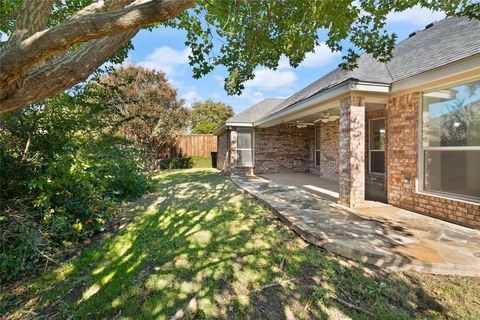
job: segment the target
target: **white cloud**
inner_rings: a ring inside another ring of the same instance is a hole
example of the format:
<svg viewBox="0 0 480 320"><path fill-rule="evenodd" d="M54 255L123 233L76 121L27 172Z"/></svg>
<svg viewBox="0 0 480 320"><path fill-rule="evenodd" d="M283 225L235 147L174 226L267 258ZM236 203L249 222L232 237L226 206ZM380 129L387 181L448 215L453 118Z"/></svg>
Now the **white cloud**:
<svg viewBox="0 0 480 320"><path fill-rule="evenodd" d="M282 55L279 60L279 64L278 65L277 70L291 69L291 67L289 62L286 56Z"/></svg>
<svg viewBox="0 0 480 320"><path fill-rule="evenodd" d="M342 54L339 52L333 52L323 43L320 45L315 47L314 52L310 52L306 54L304 61L299 66L306 67L321 67L330 64L333 60Z"/></svg>
<svg viewBox="0 0 480 320"><path fill-rule="evenodd" d="M260 90L258 89L268 90L284 88L289 86L293 84L297 80L297 76L293 71L289 70L287 71L273 70L265 68L261 68L254 72L255 78L246 82L244 87Z"/></svg>
<svg viewBox="0 0 480 320"><path fill-rule="evenodd" d="M169 80L168 78L168 83L173 87L178 90L179 89L183 88L184 86L184 81L178 80L176 80L172 78L170 78Z"/></svg>
<svg viewBox="0 0 480 320"><path fill-rule="evenodd" d="M7 34L0 32L0 41L3 42L7 41L8 39L8 38Z"/></svg>
<svg viewBox="0 0 480 320"><path fill-rule="evenodd" d="M445 18L445 13L441 12L435 12L417 5L404 11L400 12L392 12L387 15L387 23L407 23L413 25L420 26L424 26L432 22Z"/></svg>
<svg viewBox="0 0 480 320"><path fill-rule="evenodd" d="M256 91L258 92L254 92L252 98L251 96L251 101L254 103L260 102L261 100L265 99L264 94L262 92Z"/></svg>
<svg viewBox="0 0 480 320"><path fill-rule="evenodd" d="M249 90L246 90L242 96L249 100L252 104L254 104L261 101L265 99L265 97L263 93L259 91L255 91L253 92Z"/></svg>
<svg viewBox="0 0 480 320"><path fill-rule="evenodd" d="M162 71L166 73L170 77L178 73L178 68L182 65L186 65L188 62L188 57L191 49L187 48L182 51L174 49L168 46L163 46L157 48L145 58L146 59L138 63L144 67Z"/></svg>
<svg viewBox="0 0 480 320"><path fill-rule="evenodd" d="M192 90L187 92L180 97L181 98L185 100L185 104L188 108L189 107L197 100L201 100L201 98L199 94L194 90Z"/></svg>

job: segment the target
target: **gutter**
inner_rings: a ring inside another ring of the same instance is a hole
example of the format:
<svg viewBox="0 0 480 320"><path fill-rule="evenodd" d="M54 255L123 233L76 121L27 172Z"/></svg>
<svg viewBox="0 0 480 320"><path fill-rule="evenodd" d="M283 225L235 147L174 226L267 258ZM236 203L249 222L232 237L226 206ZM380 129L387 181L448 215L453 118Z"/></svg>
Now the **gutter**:
<svg viewBox="0 0 480 320"><path fill-rule="evenodd" d="M229 130L233 127L254 127L254 123L252 122L226 122L226 123L216 129L211 133L214 135L219 135L225 131L225 130Z"/></svg>
<svg viewBox="0 0 480 320"><path fill-rule="evenodd" d="M308 108L319 104L348 92L353 91L358 91L378 93L390 93L390 84L383 83L365 82L352 78L351 78L329 88L320 91L311 96L299 101L260 120L254 123L254 126L261 126L268 127L268 124L290 115L294 113L302 111Z"/></svg>

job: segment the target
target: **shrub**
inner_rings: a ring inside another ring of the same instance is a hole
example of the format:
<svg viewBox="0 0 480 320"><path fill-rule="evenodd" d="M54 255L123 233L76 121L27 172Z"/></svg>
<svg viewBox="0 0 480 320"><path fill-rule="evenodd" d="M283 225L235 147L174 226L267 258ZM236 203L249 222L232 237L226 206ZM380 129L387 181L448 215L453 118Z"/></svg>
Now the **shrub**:
<svg viewBox="0 0 480 320"><path fill-rule="evenodd" d="M51 263L67 248L73 248L79 242L102 230L110 217L115 214L118 202L133 199L145 193L151 186L148 178L143 172L143 158L130 142L108 131L103 120L105 116L97 106L86 103L78 93L73 96L65 94L48 101L43 106L34 106L3 116L0 120L0 240L0 282L17 278L24 271L33 270Z"/></svg>
<svg viewBox="0 0 480 320"><path fill-rule="evenodd" d="M15 278L22 271L35 269L39 262L47 262L58 254L63 249L68 248L102 230L110 217L116 213L116 202L135 198L147 191L150 186L149 181L140 171L128 151L114 146L99 153L98 145L93 147L83 143L78 149L73 149L68 152L57 154L44 168L29 179L16 183L25 185L24 193L29 198L2 199L0 218L0 235L3 239L0 250L0 281ZM2 173L6 171L2 162ZM1 177L8 178L8 173ZM10 163L11 168L15 166Z"/></svg>

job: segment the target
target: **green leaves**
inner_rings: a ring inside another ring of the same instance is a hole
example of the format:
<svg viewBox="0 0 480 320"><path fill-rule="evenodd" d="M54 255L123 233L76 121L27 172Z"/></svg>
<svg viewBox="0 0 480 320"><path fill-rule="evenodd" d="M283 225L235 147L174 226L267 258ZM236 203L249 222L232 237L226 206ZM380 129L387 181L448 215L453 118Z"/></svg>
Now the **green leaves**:
<svg viewBox="0 0 480 320"><path fill-rule="evenodd" d="M191 108L189 120L191 128L191 132L195 134L204 134L211 133L218 127L234 115L232 107L221 102L216 102L210 99L203 101L198 101L194 102Z"/></svg>
<svg viewBox="0 0 480 320"><path fill-rule="evenodd" d="M255 69L259 67L276 68L282 55L286 56L293 67L297 66L304 60L307 53L312 52L317 45L324 43L333 51L342 51L344 55L341 66L346 69L354 69L359 56L366 52L383 63L390 60L397 36L385 30L386 17L389 13L402 11L417 6L435 11L443 11L449 16L467 16L473 19L480 19L480 3L475 0L337 0L333 1L317 0L306 1L302 0L261 0L247 1L211 0L197 2L195 6L162 25L184 30L188 36L184 44L192 49L189 59L194 78L200 78L220 66L225 67L228 73L224 83L225 90L230 94L240 94L244 88L243 83L253 78ZM73 14L93 2L93 0L56 0L47 25L51 27L66 21ZM0 31L8 35L12 32L16 18L22 4L22 0L1 0L0 13ZM121 63L126 59L128 51L132 49L132 44L128 43L108 60L114 63ZM150 24L144 28L150 30L161 24Z"/></svg>
<svg viewBox="0 0 480 320"><path fill-rule="evenodd" d="M117 202L136 198L149 189L150 184L141 169L142 157L130 143L106 130L111 125L112 115L102 102L103 93L97 86L88 85L79 87L48 100L44 104L31 106L0 117L0 198L0 282L17 276L21 271L37 267L40 262L47 263L61 250L75 246L80 241L103 229L107 219L116 213L115 208ZM29 140L29 149L25 147Z"/></svg>
<svg viewBox="0 0 480 320"><path fill-rule="evenodd" d="M356 68L356 61L362 53L368 53L383 63L390 60L397 36L386 31L385 26L387 14L393 12L401 12L411 7L418 6L436 11L443 11L448 15L466 15L472 18L480 18L480 4L472 0L437 1L414 0L393 1L389 0L360 0L354 2L350 0L324 1L320 0L306 1L299 0L279 1L274 0L256 1L237 1L219 0L217 1L199 1L197 6L181 15L166 25L187 31L187 40L185 44L192 49L190 63L193 69L194 78L198 78L212 71L215 67L224 66L228 72L224 85L226 91L230 94L240 94L244 88L244 82L253 78L253 72L258 67L277 68L281 55L285 55L293 67L301 63L308 52L312 52L320 42L325 42L331 51L344 51L342 67L346 69ZM327 31L327 37L320 37L320 31ZM350 43L349 47L344 48L345 43Z"/></svg>

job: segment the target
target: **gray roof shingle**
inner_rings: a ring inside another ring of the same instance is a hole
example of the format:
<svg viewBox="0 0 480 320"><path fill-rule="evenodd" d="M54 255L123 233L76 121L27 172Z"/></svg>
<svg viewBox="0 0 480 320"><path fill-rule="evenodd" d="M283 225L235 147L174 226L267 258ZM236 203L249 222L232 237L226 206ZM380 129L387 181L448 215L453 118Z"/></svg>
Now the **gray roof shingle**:
<svg viewBox="0 0 480 320"><path fill-rule="evenodd" d="M393 77L393 82L402 80L415 75L470 56L480 53L480 20L470 20L467 18L451 17L434 23L430 28L417 31L415 35L400 42L395 48L393 52L393 59L386 65Z"/></svg>
<svg viewBox="0 0 480 320"><path fill-rule="evenodd" d="M284 109L313 95L319 93L345 81L351 79L379 83L390 83L392 79L385 64L379 62L369 55L363 54L357 62L358 66L355 70L350 71L346 71L340 68L337 68L286 99L271 112L271 114Z"/></svg>
<svg viewBox="0 0 480 320"><path fill-rule="evenodd" d="M284 100L278 99L266 99L254 105L228 120L227 122L243 122L248 123L255 122L267 116L288 108L316 94L320 93L348 80L354 80L377 83L390 84L430 70L480 53L480 21L463 17L450 17L434 23L427 29L416 31L414 35L398 43L394 49L392 60L386 64L378 62L371 55L363 54L357 62L358 66L355 70L347 71L337 68Z"/></svg>
<svg viewBox="0 0 480 320"><path fill-rule="evenodd" d="M271 98L267 98L255 104L236 115L226 121L228 123L251 123L256 121L260 119L269 114L272 110L283 101L283 99Z"/></svg>
<svg viewBox="0 0 480 320"><path fill-rule="evenodd" d="M357 62L358 66L355 70L347 71L337 68L286 99L268 114L272 114L289 107L314 95L350 79L362 81L389 84L447 64L480 53L480 21L463 17L451 17L434 23L430 28L418 31L412 36L398 43L393 52L393 59L387 64L380 63L368 54L363 54Z"/></svg>

